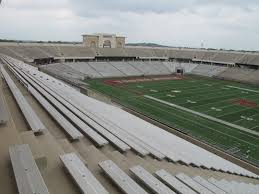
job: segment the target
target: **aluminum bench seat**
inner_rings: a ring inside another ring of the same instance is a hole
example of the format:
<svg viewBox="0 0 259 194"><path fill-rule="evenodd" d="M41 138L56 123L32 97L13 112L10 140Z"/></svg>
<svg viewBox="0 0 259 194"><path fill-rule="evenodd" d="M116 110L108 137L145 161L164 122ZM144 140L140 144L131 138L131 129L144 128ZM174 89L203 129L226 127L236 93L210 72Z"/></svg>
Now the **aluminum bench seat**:
<svg viewBox="0 0 259 194"><path fill-rule="evenodd" d="M123 171L113 162L110 160L105 160L107 161L100 162L99 165L105 173L107 175L111 178L111 179L124 193L129 194L147 194L147 192L142 188L132 179Z"/></svg>
<svg viewBox="0 0 259 194"><path fill-rule="evenodd" d="M87 125L80 119L67 108L62 104L55 98L42 88L33 82L32 81L31 79L27 79L29 80L31 85L32 85L47 99L61 112L68 118L78 127L80 128L83 133L84 133L94 141L99 146L103 146L109 143L108 142L108 141L101 136L95 131Z"/></svg>
<svg viewBox="0 0 259 194"><path fill-rule="evenodd" d="M70 137L72 140L76 140L82 138L83 136L68 120L51 105L40 93L36 91L33 87L29 86L28 89L29 91L37 100L52 117L52 118L56 120L56 121L66 132Z"/></svg>
<svg viewBox="0 0 259 194"><path fill-rule="evenodd" d="M3 97L1 93L0 95L0 124L5 124L8 120L8 114L6 110L6 107L4 106Z"/></svg>
<svg viewBox="0 0 259 194"><path fill-rule="evenodd" d="M196 192L186 185L166 171L162 169L163 170L160 170L155 173L158 178L169 187L177 193L184 194L196 194Z"/></svg>
<svg viewBox="0 0 259 194"><path fill-rule="evenodd" d="M211 178L208 179L208 181L212 184L213 184L219 188L224 189L227 193L232 194L242 194L242 190L241 192L236 186L234 188L233 185L229 182L224 179L218 180L217 180L211 177Z"/></svg>
<svg viewBox="0 0 259 194"><path fill-rule="evenodd" d="M213 192L212 192L195 181L190 177L183 173L179 173L181 174L177 174L176 177L178 179L191 188L198 193L203 194L213 194Z"/></svg>
<svg viewBox="0 0 259 194"><path fill-rule="evenodd" d="M9 152L13 169L19 193L20 194L49 194L48 189L42 177L40 172L32 155L32 153L28 145L26 144L22 144L24 145L18 145L10 146L9 148Z"/></svg>
<svg viewBox="0 0 259 194"><path fill-rule="evenodd" d="M43 132L46 128L34 111L21 92L15 84L14 82L3 67L1 67L1 70L4 77L19 107L23 114L32 131L35 133Z"/></svg>
<svg viewBox="0 0 259 194"><path fill-rule="evenodd" d="M207 188L213 192L213 193L220 194L227 194L227 192L218 187L206 180L199 176L197 176L192 179L194 180L200 184L201 185Z"/></svg>
<svg viewBox="0 0 259 194"><path fill-rule="evenodd" d="M135 166L131 168L130 167L130 171L146 186L154 193L159 194L175 194L175 192L170 189L170 188L165 185L155 177L147 171L142 167L138 165L139 166Z"/></svg>
<svg viewBox="0 0 259 194"><path fill-rule="evenodd" d="M71 176L79 187L83 194L108 194L108 192L100 183L94 176L90 171L75 153L68 153L70 154L65 154L60 156L60 158L63 163Z"/></svg>
<svg viewBox="0 0 259 194"><path fill-rule="evenodd" d="M74 114L79 118L89 125L88 129L84 132L89 134L88 135L96 141L96 143L100 145L100 146L104 145L108 143L106 140L96 133L95 132L95 131L99 133L107 139L108 139L110 143L111 143L117 147L122 151L124 152L130 149L130 147L122 141L112 134L105 129L97 123L92 120L80 111L75 105L64 99L64 95L61 95L50 86L40 80L30 75L23 72L21 72L22 75L27 77L30 80L32 80L37 83L40 83L42 88L46 91L53 97L60 102L63 106ZM35 83L31 83L32 85L36 87ZM92 131L88 130L91 128L95 130L96 131L90 130ZM82 122L81 124L80 124L82 127Z"/></svg>

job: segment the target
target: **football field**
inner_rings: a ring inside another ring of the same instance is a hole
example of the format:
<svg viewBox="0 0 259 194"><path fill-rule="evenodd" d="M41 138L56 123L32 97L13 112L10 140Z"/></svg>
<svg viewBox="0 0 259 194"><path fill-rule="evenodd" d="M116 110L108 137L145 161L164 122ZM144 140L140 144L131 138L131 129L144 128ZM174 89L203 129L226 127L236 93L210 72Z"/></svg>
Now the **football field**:
<svg viewBox="0 0 259 194"><path fill-rule="evenodd" d="M191 76L179 77L172 76L160 78L120 78L101 80L88 80L87 82L91 88L112 97L116 101L124 105L171 127L181 131L195 138L221 149L238 157L249 161L259 166L259 89L254 86L233 82L195 76Z"/></svg>

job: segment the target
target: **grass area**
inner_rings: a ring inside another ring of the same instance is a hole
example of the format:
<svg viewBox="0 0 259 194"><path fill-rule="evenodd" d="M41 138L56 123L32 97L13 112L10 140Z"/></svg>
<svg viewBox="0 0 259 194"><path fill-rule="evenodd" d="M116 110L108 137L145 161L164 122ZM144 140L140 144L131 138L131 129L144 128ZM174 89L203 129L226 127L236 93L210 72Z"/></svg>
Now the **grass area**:
<svg viewBox="0 0 259 194"><path fill-rule="evenodd" d="M240 130L236 128L225 125L179 109L144 97L144 95L148 95L164 101L178 105L231 123L241 126L259 133L259 89L253 86L238 83L195 76L188 76L180 80L167 80L113 84L107 84L106 80L101 79L95 80L86 80L90 87L111 97L116 101L126 106L167 125L182 131L193 137L199 139L228 152L238 157L249 161L259 166L259 137L255 135Z"/></svg>

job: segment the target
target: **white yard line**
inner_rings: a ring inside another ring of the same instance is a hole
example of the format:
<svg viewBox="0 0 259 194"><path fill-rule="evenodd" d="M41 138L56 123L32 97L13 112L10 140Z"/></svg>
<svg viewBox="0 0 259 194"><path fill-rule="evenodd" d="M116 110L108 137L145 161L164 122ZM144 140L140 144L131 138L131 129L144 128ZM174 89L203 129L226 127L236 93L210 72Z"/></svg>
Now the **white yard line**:
<svg viewBox="0 0 259 194"><path fill-rule="evenodd" d="M257 125L252 128L250 129L254 129L258 127L259 127L259 125Z"/></svg>
<svg viewBox="0 0 259 194"><path fill-rule="evenodd" d="M230 123L225 121L208 115L198 112L192 110L178 105L161 100L153 97L152 96L144 95L144 97L167 105L184 111L197 115L210 120L226 125L230 127L238 129L254 135L259 136L259 133L255 131L253 131L244 127Z"/></svg>
<svg viewBox="0 0 259 194"><path fill-rule="evenodd" d="M259 91L249 89L238 87L233 86L229 85L226 85L226 87L238 89L242 90L247 91L258 93L259 93Z"/></svg>
<svg viewBox="0 0 259 194"><path fill-rule="evenodd" d="M215 131L226 136L233 138L239 141L241 141L245 143L250 144L257 147L259 146L252 143L246 141L242 139L236 138L238 137L231 136L231 135L218 130L207 125L201 124L201 123L194 120L191 120L187 118L180 116L180 118L181 118L194 123L197 123L197 125L204 126L204 128L207 128L213 130L211 131ZM168 111L166 111L166 110L156 106L154 106L150 104L142 103L148 106L156 108L167 113L171 115L173 115L175 114ZM243 132L242 130L241 133L254 137L252 134L248 134Z"/></svg>

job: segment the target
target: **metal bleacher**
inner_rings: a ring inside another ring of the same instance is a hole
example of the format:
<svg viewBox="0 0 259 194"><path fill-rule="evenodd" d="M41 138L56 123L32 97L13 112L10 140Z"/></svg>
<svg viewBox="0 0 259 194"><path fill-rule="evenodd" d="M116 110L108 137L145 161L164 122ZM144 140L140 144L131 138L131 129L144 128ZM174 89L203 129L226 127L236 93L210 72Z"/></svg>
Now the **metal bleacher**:
<svg viewBox="0 0 259 194"><path fill-rule="evenodd" d="M250 69L231 68L230 68L229 68L224 71L218 74L217 77L219 78L228 79L226 80L242 81L248 83L254 83L258 84L259 83L259 79L258 74L259 76L259 72L258 70Z"/></svg>
<svg viewBox="0 0 259 194"><path fill-rule="evenodd" d="M139 180L154 193L159 194L175 194L175 192L173 191L165 185L155 177L143 168L144 167L139 166L135 166L131 168L130 169L130 170L138 179Z"/></svg>
<svg viewBox="0 0 259 194"><path fill-rule="evenodd" d="M82 80L84 79L86 75L78 71L67 65L61 64L50 64L52 65L43 66L40 68L48 71L60 77L64 77L68 79L77 79Z"/></svg>
<svg viewBox="0 0 259 194"><path fill-rule="evenodd" d="M66 106L75 114L84 121L91 127L104 136L114 145L122 151L124 152L131 148L130 147L119 139L105 128L97 122L96 122L89 117L88 118L88 113L82 109L82 106L78 106L77 104L71 102L72 99L68 98L70 97L65 98L65 96L62 92L55 90L55 86L53 89L50 85L48 85L52 91L56 91L56 96L59 100L61 102ZM63 99L61 98L62 96L63 98ZM41 81L43 80L42 78ZM70 92L71 94L71 89Z"/></svg>
<svg viewBox="0 0 259 194"><path fill-rule="evenodd" d="M80 129L82 133L86 134L91 139L99 146L102 146L108 144L108 141L101 136L99 134L86 124L80 119L71 111L65 106L57 100L57 99L61 98L55 94L56 93L48 89L48 92L42 88L41 89L40 83L39 81L28 75L23 74L33 87L37 89L48 101L52 103L53 106L55 106L55 108L61 112L75 125Z"/></svg>
<svg viewBox="0 0 259 194"><path fill-rule="evenodd" d="M205 187L214 193L219 194L225 194L227 193L223 190L219 188L213 184L210 183L210 182L199 176L197 176L192 179L194 180L201 185Z"/></svg>
<svg viewBox="0 0 259 194"><path fill-rule="evenodd" d="M29 65L17 61L11 58L7 58L13 65L17 72L21 72L34 81L40 84L37 86L43 89L52 96L70 111L95 131L111 143L114 148L122 152L128 152L128 150L132 150L137 154L143 157L148 155L160 159L164 159L180 163L184 162L188 166L193 166L215 170L227 173L238 174L251 177L258 177L255 174L218 156L188 142L180 138L134 116L120 109L93 99L82 94L73 88L62 82L44 73ZM35 85L29 87L29 91L35 91L39 94L41 98L48 102L49 98L41 95ZM65 109L55 109L57 113L63 116L66 112ZM68 119L63 120L59 120L63 125ZM60 124L63 129L67 127ZM194 153L197 157L191 157ZM49 111L48 106L45 110ZM171 147L175 147L172 151Z"/></svg>
<svg viewBox="0 0 259 194"><path fill-rule="evenodd" d="M107 161L100 162L99 165L108 177L125 193L130 194L147 194L147 192L143 189L132 179L123 171L113 162L110 160L105 160Z"/></svg>
<svg viewBox="0 0 259 194"><path fill-rule="evenodd" d="M72 140L75 140L83 137L83 135L60 113L46 100L43 96L32 87L29 86L28 89L29 91L37 100L44 108L53 118L66 132Z"/></svg>
<svg viewBox="0 0 259 194"><path fill-rule="evenodd" d="M255 185L255 184L223 180L225 179L218 180L214 178L209 178L208 180L200 176L190 177L187 175L183 173L178 174L175 176L171 175L171 174L164 170L160 170L155 173L158 178L164 183L177 193L188 194L196 194L194 193L207 194L211 193L216 194L257 194L259 190L259 185Z"/></svg>
<svg viewBox="0 0 259 194"><path fill-rule="evenodd" d="M100 78L119 77L140 76L169 75L176 72L176 70L180 68L184 70L184 73L189 74L193 74L202 76L222 78L232 80L241 81L258 84L259 82L258 74L259 74L257 70L246 69L236 68L231 68L224 66L220 66L201 64L190 62L185 62L153 61L121 61L99 62L95 62L72 62L60 63L45 65L41 66L40 69L50 74L73 83L81 83L80 80L83 80L87 78ZM77 79L79 82L76 82Z"/></svg>
<svg viewBox="0 0 259 194"><path fill-rule="evenodd" d="M90 171L75 153L68 153L70 154L65 154L60 156L60 158L67 170L74 180L82 192L82 193L87 194L108 194L108 192L100 183L94 176Z"/></svg>
<svg viewBox="0 0 259 194"><path fill-rule="evenodd" d="M12 146L9 148L9 152L13 169L19 193L20 194L49 194L48 189L42 177L40 172L32 155L32 153L28 145L26 144L22 144L24 145L16 145Z"/></svg>
<svg viewBox="0 0 259 194"><path fill-rule="evenodd" d="M194 180L190 177L183 173L181 173L176 175L176 178L181 181L188 186L198 193L203 194L213 194L213 192L201 185Z"/></svg>
<svg viewBox="0 0 259 194"><path fill-rule="evenodd" d="M103 76L93 68L86 62L79 62L75 63L65 63L61 65L65 65L68 66L77 71L84 74L84 75L88 76L92 78L100 78Z"/></svg>
<svg viewBox="0 0 259 194"><path fill-rule="evenodd" d="M5 105L4 107L3 97L1 93L0 94L0 124L5 124L8 120L8 115L6 109Z"/></svg>
<svg viewBox="0 0 259 194"><path fill-rule="evenodd" d="M89 65L98 72L104 77L122 77L123 75L124 74L117 69L111 65L107 62L88 62Z"/></svg>
<svg viewBox="0 0 259 194"><path fill-rule="evenodd" d="M170 72L166 66L165 67L161 61L147 61L149 62L145 62L148 66L149 64L149 67L154 69L155 71L156 69L156 75L166 75L170 74Z"/></svg>
<svg viewBox="0 0 259 194"><path fill-rule="evenodd" d="M56 89L58 88L52 85L56 82L53 79L45 74L44 78L41 73L40 75L34 72L32 74L28 74L28 72L20 70L20 73L29 81L31 78L34 82L29 83L38 89L44 91L39 87L42 87L49 93L56 98L59 102L56 101L52 104L59 105L59 110L62 109L61 112L64 111L63 113L71 111L74 114L81 119L91 127L104 136L113 144L123 152L131 148L123 142L107 130L102 126L90 118L83 112L79 111L83 108L80 106L78 106L74 103L70 103L71 99L69 98L65 98L65 94L61 92ZM43 106L55 120L59 123L72 139L77 139L82 137L82 134L61 114L53 107L55 105L50 104L43 96L32 87L28 87L28 89ZM71 119L71 115L73 116L76 123L80 122L80 126L82 127L84 132L89 136L100 146L107 144L107 141L99 135L97 134L84 124L78 119L74 115L70 114L69 118ZM55 86L61 87L60 83ZM69 93L73 92L69 88ZM37 86L36 82L41 84ZM65 86L62 88L64 89L67 87ZM59 103L62 103L64 107ZM30 79L27 78L30 77Z"/></svg>
<svg viewBox="0 0 259 194"><path fill-rule="evenodd" d="M208 65L202 64L200 64L190 72L193 74L204 76L206 76L210 77L215 76L220 73L225 70L225 67L218 66Z"/></svg>
<svg viewBox="0 0 259 194"><path fill-rule="evenodd" d="M110 62L110 64L114 66L116 68L122 72L127 76L138 76L142 75L142 72L141 72L132 66L130 65L126 62Z"/></svg>
<svg viewBox="0 0 259 194"><path fill-rule="evenodd" d="M154 67L149 65L144 62L140 61L135 61L131 62L127 62L135 68L142 72L143 75L157 75L159 73Z"/></svg>
<svg viewBox="0 0 259 194"><path fill-rule="evenodd" d="M155 173L158 178L169 187L174 191L177 193L188 194L196 194L196 192L172 175L166 171L162 169L163 170L160 170Z"/></svg>
<svg viewBox="0 0 259 194"><path fill-rule="evenodd" d="M37 70L37 68L7 56L0 59L6 63L4 69L14 81L12 74L25 86L22 91L28 92L43 106L39 107L38 103L34 104L35 110L40 112L45 125L49 128L50 132L38 137L31 131L19 131L12 127L9 122L1 127L1 133L0 137L4 138L9 134L16 134L18 141L28 145L11 146L9 150L14 173L19 193L25 194L70 193L131 193L160 193L193 194L197 193L216 194L257 194L259 189L258 182L258 175L251 172L229 161L222 158L143 120L117 107L109 105L84 95L75 88L51 76ZM162 63L141 61L147 66L151 65L153 70L160 71L160 67L154 65L163 65L166 69L170 69ZM83 138L77 141L70 141L62 134L54 132L54 130L64 130L71 139ZM4 189L3 193L13 193L13 188ZM7 177L7 183L12 187L12 177ZM106 62L118 70L112 62ZM16 127L17 118L12 117ZM7 168L3 178L9 173ZM15 108L7 106L9 111ZM6 166L0 165L1 171ZM49 115L56 121L53 122ZM7 150L11 143L8 142ZM20 89L21 84L17 85ZM44 110L50 114L45 113Z"/></svg>
<svg viewBox="0 0 259 194"><path fill-rule="evenodd" d="M259 185L256 185L248 183L243 183L232 181L227 181L223 179L219 180L218 180L214 178L209 178L208 181L213 184L219 188L220 188L230 194L257 194L259 190Z"/></svg>
<svg viewBox="0 0 259 194"><path fill-rule="evenodd" d="M24 116L31 129L34 133L40 133L47 129L46 128L34 111L21 92L15 84L11 78L3 67L1 67L1 71L12 93Z"/></svg>

